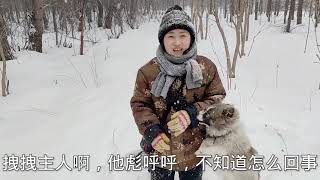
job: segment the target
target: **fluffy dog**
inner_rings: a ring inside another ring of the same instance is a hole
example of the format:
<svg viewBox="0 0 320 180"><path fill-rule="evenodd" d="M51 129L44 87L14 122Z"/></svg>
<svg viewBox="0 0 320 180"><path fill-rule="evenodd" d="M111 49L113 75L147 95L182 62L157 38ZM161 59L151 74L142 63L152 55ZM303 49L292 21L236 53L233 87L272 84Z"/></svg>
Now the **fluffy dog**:
<svg viewBox="0 0 320 180"><path fill-rule="evenodd" d="M249 139L246 135L240 123L240 119L239 112L233 105L220 103L209 107L205 110L200 112L198 116L200 123L206 125L206 137L202 143L199 149L196 153L196 155L211 155L212 157L216 156L228 156L231 161L235 161L236 157L240 156L245 157L246 164L245 165L245 170L249 168L251 162L252 166L252 162L250 159L252 156L257 154L257 152L251 145ZM219 171L222 175L224 180L256 180L260 179L258 171L249 170L241 171L233 170L229 169L227 170Z"/></svg>

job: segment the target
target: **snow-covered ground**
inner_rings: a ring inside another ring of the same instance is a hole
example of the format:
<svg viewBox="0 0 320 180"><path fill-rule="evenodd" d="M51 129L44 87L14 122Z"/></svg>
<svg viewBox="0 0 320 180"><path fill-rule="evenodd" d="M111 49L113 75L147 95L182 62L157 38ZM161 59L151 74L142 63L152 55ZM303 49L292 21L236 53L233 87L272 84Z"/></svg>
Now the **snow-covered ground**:
<svg viewBox="0 0 320 180"><path fill-rule="evenodd" d="M119 154L123 157L138 150L140 137L132 116L129 101L132 95L137 69L154 56L158 45L157 38L158 22L151 21L142 25L139 29L128 31L118 39L106 40L104 31L98 29L92 35L98 40L97 44L86 43L84 56L78 55L78 42L71 40L73 48L55 48L53 34L48 33L44 35L44 53L40 54L35 52L23 51L16 54L17 59L8 62L8 77L10 81L10 95L4 98L0 96L0 161L2 165L0 172L0 180L74 179L111 180L134 179L149 180L148 171L109 171L108 159L113 154ZM238 60L237 69L237 77L225 101L235 104L241 110L241 119L254 146L264 158L264 164L275 154L283 171L262 170L261 180L314 180L320 178L320 166L306 173L301 167L301 155L320 155L319 131L320 103L320 62L316 57L315 29L311 28L306 54L304 48L307 31L307 19L303 25L296 26L291 34L283 33L282 19L278 18L275 24L257 21L250 27L251 35L246 47L247 55L253 41L253 36L262 30L255 40L250 55ZM58 171L21 171L22 166L17 167L19 171L5 171L6 154L13 161L15 156L20 158L18 163L23 163L23 154L35 156L37 160L36 164L39 169L44 168L42 157L46 155L53 158L47 168L57 168L62 161L63 154L67 164L72 168L74 155L90 155L90 171L73 169L70 171L64 167ZM212 21L208 40L198 40L198 54L208 56L218 67L221 78L227 89L226 64L223 44L217 28ZM284 155L299 155L299 171L284 171ZM234 30L228 25L224 24L228 40L233 48ZM214 171L207 167L203 180L217 179Z"/></svg>

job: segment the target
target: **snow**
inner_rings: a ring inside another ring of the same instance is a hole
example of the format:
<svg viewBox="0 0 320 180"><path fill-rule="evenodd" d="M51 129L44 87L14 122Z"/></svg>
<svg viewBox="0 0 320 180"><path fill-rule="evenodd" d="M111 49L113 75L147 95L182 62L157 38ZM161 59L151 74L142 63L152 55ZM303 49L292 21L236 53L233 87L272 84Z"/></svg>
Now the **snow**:
<svg viewBox="0 0 320 180"><path fill-rule="evenodd" d="M12 180L41 179L104 179L113 180L130 179L149 180L148 171L109 171L108 158L113 154L119 154L123 157L139 149L140 136L132 116L129 102L133 92L134 82L138 68L154 56L158 45L157 38L158 22L152 20L142 25L137 29L128 31L117 39L107 40L103 29L94 29L89 36L99 42L95 44L86 42L84 56L79 55L79 44L77 40L67 39L73 44L73 48L55 47L54 33L45 33L44 38L44 54L24 50L15 54L17 59L8 62L8 77L10 81L10 96L0 98L0 120L1 164L5 154L19 156L31 154L41 158L45 154L56 159L51 167L56 167L62 162L62 154L66 154L67 165L72 166L73 155L90 155L90 171L68 171L65 167L58 171L5 171L1 168L0 179ZM263 21L255 21L250 28L251 34L246 47L246 53L250 48L253 36L263 29L254 42L250 55L237 60L237 77L225 100L236 105L241 113L241 119L254 146L264 157L265 164L274 153L279 159L279 164L284 168L284 155L320 155L319 133L320 101L320 64L316 57L316 45L314 31L311 27L306 54L303 52L307 30L307 23L295 27L291 34L284 33L280 18L270 24ZM220 34L214 23L210 22L210 40L198 40L198 53L209 57L217 65L221 79L227 89L225 53ZM263 170L261 176L261 180L296 180L320 179L319 167L309 172L303 170L278 172ZM231 47L234 47L234 31L228 24L223 24ZM218 179L214 171L207 167L203 180ZM97 173L97 166L101 166L101 170Z"/></svg>

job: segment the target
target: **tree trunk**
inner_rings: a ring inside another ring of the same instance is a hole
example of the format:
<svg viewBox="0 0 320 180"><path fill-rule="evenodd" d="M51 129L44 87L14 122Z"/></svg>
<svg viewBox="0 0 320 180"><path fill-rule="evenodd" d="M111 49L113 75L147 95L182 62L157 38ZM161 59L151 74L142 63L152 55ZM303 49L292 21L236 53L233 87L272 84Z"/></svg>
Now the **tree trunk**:
<svg viewBox="0 0 320 180"><path fill-rule="evenodd" d="M79 26L81 29L80 44L80 55L83 55L84 41L83 43L84 35L84 15L86 0L82 0L81 9L80 24L80 26Z"/></svg>
<svg viewBox="0 0 320 180"><path fill-rule="evenodd" d="M109 29L111 29L112 25L112 23L115 7L114 2L115 1L111 0L110 1L107 11L107 14L105 18L105 23L104 28Z"/></svg>
<svg viewBox="0 0 320 180"><path fill-rule="evenodd" d="M240 13L238 17L241 17L240 18L240 30L241 36L240 34L241 46L240 57L244 56L245 54L244 49L245 51L245 47L246 35L248 30L247 23L247 16L249 13L248 0L239 0L242 1L239 5L240 5ZM237 25L238 23L238 18L237 19Z"/></svg>
<svg viewBox="0 0 320 180"><path fill-rule="evenodd" d="M5 42L6 45L8 45L7 38L7 32L5 22L1 14L0 16L0 60L2 60L2 66L3 64L2 71L2 77L1 81L2 91L2 96L6 97L5 96L7 95L6 90L7 88L6 83L7 85L6 78L6 58L7 60L4 50L5 47L3 47L2 42ZM9 52L11 52L10 50L9 48Z"/></svg>
<svg viewBox="0 0 320 180"><path fill-rule="evenodd" d="M304 1L302 0L298 0L298 4L297 15L297 24L301 24L302 22L302 15L303 5Z"/></svg>
<svg viewBox="0 0 320 180"><path fill-rule="evenodd" d="M58 28L56 18L56 6L54 3L52 6L52 11L53 23L55 35L56 43L57 46L58 44Z"/></svg>
<svg viewBox="0 0 320 180"><path fill-rule="evenodd" d="M276 16L279 16L281 5L281 0L278 0L278 5L277 12Z"/></svg>
<svg viewBox="0 0 320 180"><path fill-rule="evenodd" d="M284 5L284 15L283 24L286 24L287 20L287 16L289 8L289 0L286 0L285 4Z"/></svg>
<svg viewBox="0 0 320 180"><path fill-rule="evenodd" d="M226 20L227 16L227 10L228 4L228 0L225 0L224 3L224 17Z"/></svg>
<svg viewBox="0 0 320 180"><path fill-rule="evenodd" d="M227 63L227 67L228 77L230 78L232 76L231 67L231 61L229 49L225 33L220 23L217 11L217 8L215 8L214 12L214 16L216 21L215 21L218 27L218 28L223 40L225 51Z"/></svg>
<svg viewBox="0 0 320 180"><path fill-rule="evenodd" d="M268 22L272 21L271 20L271 11L272 7L271 9L272 5L272 0L268 0L267 5L267 13L266 14L268 18Z"/></svg>
<svg viewBox="0 0 320 180"><path fill-rule="evenodd" d="M103 21L102 23L103 17L103 8L102 4L100 0L96 0L98 7L98 27L102 27L103 25Z"/></svg>
<svg viewBox="0 0 320 180"><path fill-rule="evenodd" d="M250 11L249 11L251 6L253 6L253 4L251 4L248 9L248 12L246 13L245 20L245 25L246 29L245 34L245 40L248 41L250 24Z"/></svg>
<svg viewBox="0 0 320 180"><path fill-rule="evenodd" d="M258 20L258 16L259 6L258 0L255 0L255 20Z"/></svg>
<svg viewBox="0 0 320 180"><path fill-rule="evenodd" d="M2 89L2 96L5 97L7 95L6 90L6 59L4 55L3 46L2 48L2 44L0 41L0 59L2 59L3 60L2 65L3 63L2 72L2 77L1 81Z"/></svg>
<svg viewBox="0 0 320 180"><path fill-rule="evenodd" d="M209 12L207 13L212 14L213 14L213 5L214 7L213 2L215 0L209 0Z"/></svg>
<svg viewBox="0 0 320 180"><path fill-rule="evenodd" d="M263 5L264 1L262 0L260 0L259 4L259 8L260 16L263 12Z"/></svg>
<svg viewBox="0 0 320 180"><path fill-rule="evenodd" d="M49 22L46 14L44 10L43 13L43 19L44 25L44 29L47 30L49 29Z"/></svg>
<svg viewBox="0 0 320 180"><path fill-rule="evenodd" d="M90 1L87 2L89 3L87 3L85 8L85 12L87 19L88 23L91 23L92 21L92 5Z"/></svg>
<svg viewBox="0 0 320 180"><path fill-rule="evenodd" d="M284 15L284 24L286 24L287 12L288 14L289 6L289 0L286 0L285 3L284 7L285 5Z"/></svg>
<svg viewBox="0 0 320 180"><path fill-rule="evenodd" d="M234 6L235 8L234 1L235 0L231 0L233 1L230 1L230 20L228 21L232 22L233 20L234 13L235 9Z"/></svg>
<svg viewBox="0 0 320 180"><path fill-rule="evenodd" d="M85 18L84 20L85 16L86 6L85 7L86 2L85 1L87 0L80 0L80 4L79 11L76 11L76 14L79 14L79 18L78 16L79 21L78 28L78 32L81 32L84 28L85 22Z"/></svg>
<svg viewBox="0 0 320 180"><path fill-rule="evenodd" d="M319 0L315 0L315 12L313 13L315 13L314 17L315 21L315 28L317 28L319 20L319 16L320 12L319 14L320 7L319 9L320 4Z"/></svg>
<svg viewBox="0 0 320 180"><path fill-rule="evenodd" d="M292 16L294 16L295 1L296 0L291 0L290 7L289 15L287 24L286 28L286 32L290 32L290 28L291 24Z"/></svg>
<svg viewBox="0 0 320 180"><path fill-rule="evenodd" d="M42 53L42 43L43 25L43 1L41 0L33 0L33 8L32 19L32 23L35 28L35 32L31 32L30 31L29 38L31 45L32 50Z"/></svg>
<svg viewBox="0 0 320 180"><path fill-rule="evenodd" d="M7 10L9 10L8 13L9 20L12 22L15 22L13 11L13 3L11 0L8 5L10 7L7 7Z"/></svg>
<svg viewBox="0 0 320 180"><path fill-rule="evenodd" d="M7 28L6 23L2 16L0 14L0 42L2 45L3 50L4 54L4 57L7 59L5 60L9 60L13 59L13 55L7 39ZM0 56L0 61L4 60L1 57Z"/></svg>
<svg viewBox="0 0 320 180"><path fill-rule="evenodd" d="M20 10L17 5L17 0L15 3L15 11L17 22L18 23L20 24Z"/></svg>
<svg viewBox="0 0 320 180"><path fill-rule="evenodd" d="M204 38L203 25L203 21L204 5L204 0L201 0L200 4L198 4L197 9L198 7L197 15L198 13L199 23L199 28L201 40L205 39Z"/></svg>

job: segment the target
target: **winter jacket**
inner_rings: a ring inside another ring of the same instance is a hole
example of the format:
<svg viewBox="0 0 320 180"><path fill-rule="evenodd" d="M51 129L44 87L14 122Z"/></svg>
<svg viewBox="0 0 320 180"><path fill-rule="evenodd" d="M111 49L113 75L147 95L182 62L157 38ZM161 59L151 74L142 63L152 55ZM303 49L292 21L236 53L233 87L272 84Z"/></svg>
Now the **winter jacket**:
<svg viewBox="0 0 320 180"><path fill-rule="evenodd" d="M205 129L204 125L199 125L197 118L198 112L211 105L222 101L226 94L225 90L221 81L215 64L210 60L203 56L197 56L196 60L199 64L202 70L203 76L202 86L194 89L186 89L185 77L179 77L175 79L168 92L166 99L162 97L156 97L150 93L153 81L156 79L160 71L160 66L154 58L138 70L133 97L132 97L130 102L135 122L138 128L140 133L143 137L143 142L142 146L150 148L152 140L159 134L165 132L170 139L170 151L164 154L160 154L156 152L159 155L175 155L177 165L172 166L174 170L181 171L193 168L198 164L201 159L194 154L200 146L204 137ZM191 123L184 133L176 137L170 135L166 124L170 121L170 118L173 113L180 110L186 110L191 118Z"/></svg>

